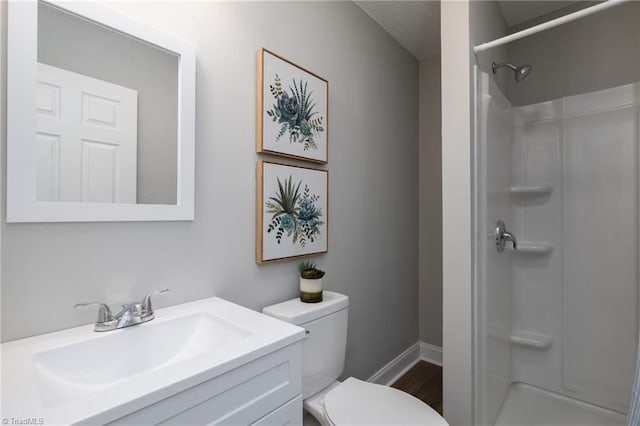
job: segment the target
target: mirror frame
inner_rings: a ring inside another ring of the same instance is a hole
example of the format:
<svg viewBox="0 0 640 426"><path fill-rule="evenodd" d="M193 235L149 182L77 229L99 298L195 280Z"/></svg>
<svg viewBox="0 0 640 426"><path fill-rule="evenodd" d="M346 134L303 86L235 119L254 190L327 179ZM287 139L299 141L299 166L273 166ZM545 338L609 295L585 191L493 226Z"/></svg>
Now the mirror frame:
<svg viewBox="0 0 640 426"><path fill-rule="evenodd" d="M38 0L20 1L8 1L7 90L7 200L6 219L7 223L24 222L99 222L122 221L188 221L194 219L195 172L195 76L196 68L195 49L190 43L139 23L104 7L88 2L67 3L59 0L45 0L50 5L126 35L168 51L179 56L178 89L178 126L177 205L100 203L90 202L56 202L36 200L36 100Z"/></svg>

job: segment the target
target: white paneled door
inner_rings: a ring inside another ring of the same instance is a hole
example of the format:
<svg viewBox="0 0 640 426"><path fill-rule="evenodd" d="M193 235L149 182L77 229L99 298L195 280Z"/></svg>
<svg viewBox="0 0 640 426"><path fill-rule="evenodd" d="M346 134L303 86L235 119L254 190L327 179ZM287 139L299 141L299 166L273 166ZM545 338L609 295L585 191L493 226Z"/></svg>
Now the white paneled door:
<svg viewBox="0 0 640 426"><path fill-rule="evenodd" d="M44 64L39 64L36 100L37 116L37 141L38 153L37 200L42 201L66 201L136 203L137 171L137 91L97 79Z"/></svg>

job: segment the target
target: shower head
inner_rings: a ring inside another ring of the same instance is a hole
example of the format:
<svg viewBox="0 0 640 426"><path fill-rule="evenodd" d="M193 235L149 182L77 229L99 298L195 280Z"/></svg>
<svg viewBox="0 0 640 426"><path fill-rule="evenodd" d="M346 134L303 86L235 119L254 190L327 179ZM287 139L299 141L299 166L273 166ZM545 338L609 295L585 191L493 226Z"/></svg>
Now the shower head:
<svg viewBox="0 0 640 426"><path fill-rule="evenodd" d="M532 69L531 65L526 64L519 67L515 70L515 79L517 82L521 81L526 78Z"/></svg>
<svg viewBox="0 0 640 426"><path fill-rule="evenodd" d="M506 67L510 68L514 71L515 75L515 82L519 82L526 78L532 69L532 66L527 64L517 67L509 63L505 63L497 64L494 62L492 66L493 73L495 74L497 69L502 67Z"/></svg>

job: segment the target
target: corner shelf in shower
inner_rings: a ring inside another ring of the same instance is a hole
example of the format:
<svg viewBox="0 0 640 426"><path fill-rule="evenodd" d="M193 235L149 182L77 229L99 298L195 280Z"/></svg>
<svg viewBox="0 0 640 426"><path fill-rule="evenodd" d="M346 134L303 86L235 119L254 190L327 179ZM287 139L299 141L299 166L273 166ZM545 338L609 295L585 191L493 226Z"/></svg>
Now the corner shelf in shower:
<svg viewBox="0 0 640 426"><path fill-rule="evenodd" d="M511 343L535 348L538 349L544 349L550 347L552 343L552 337L548 335L533 332L524 330L520 330L511 332L510 339Z"/></svg>
<svg viewBox="0 0 640 426"><path fill-rule="evenodd" d="M546 254L550 253L553 249L552 244L545 242L518 241L518 248L514 251L517 253L541 254Z"/></svg>
<svg viewBox="0 0 640 426"><path fill-rule="evenodd" d="M518 186L511 186L509 189L510 193L516 195L546 195L552 193L552 187L548 185L520 185Z"/></svg>

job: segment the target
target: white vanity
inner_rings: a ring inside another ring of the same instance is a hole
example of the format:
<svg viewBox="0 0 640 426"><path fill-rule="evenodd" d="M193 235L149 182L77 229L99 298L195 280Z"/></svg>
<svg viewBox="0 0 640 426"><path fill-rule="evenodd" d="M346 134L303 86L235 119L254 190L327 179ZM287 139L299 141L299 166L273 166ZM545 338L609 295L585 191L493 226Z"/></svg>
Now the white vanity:
<svg viewBox="0 0 640 426"><path fill-rule="evenodd" d="M9 419L35 419L36 424L180 424L232 424L236 425L265 424L273 425L302 424L301 367L301 340L306 336L303 329L269 317L219 298L215 297L157 310L153 321L117 330L99 333L89 325L1 344L2 368L2 417Z"/></svg>

